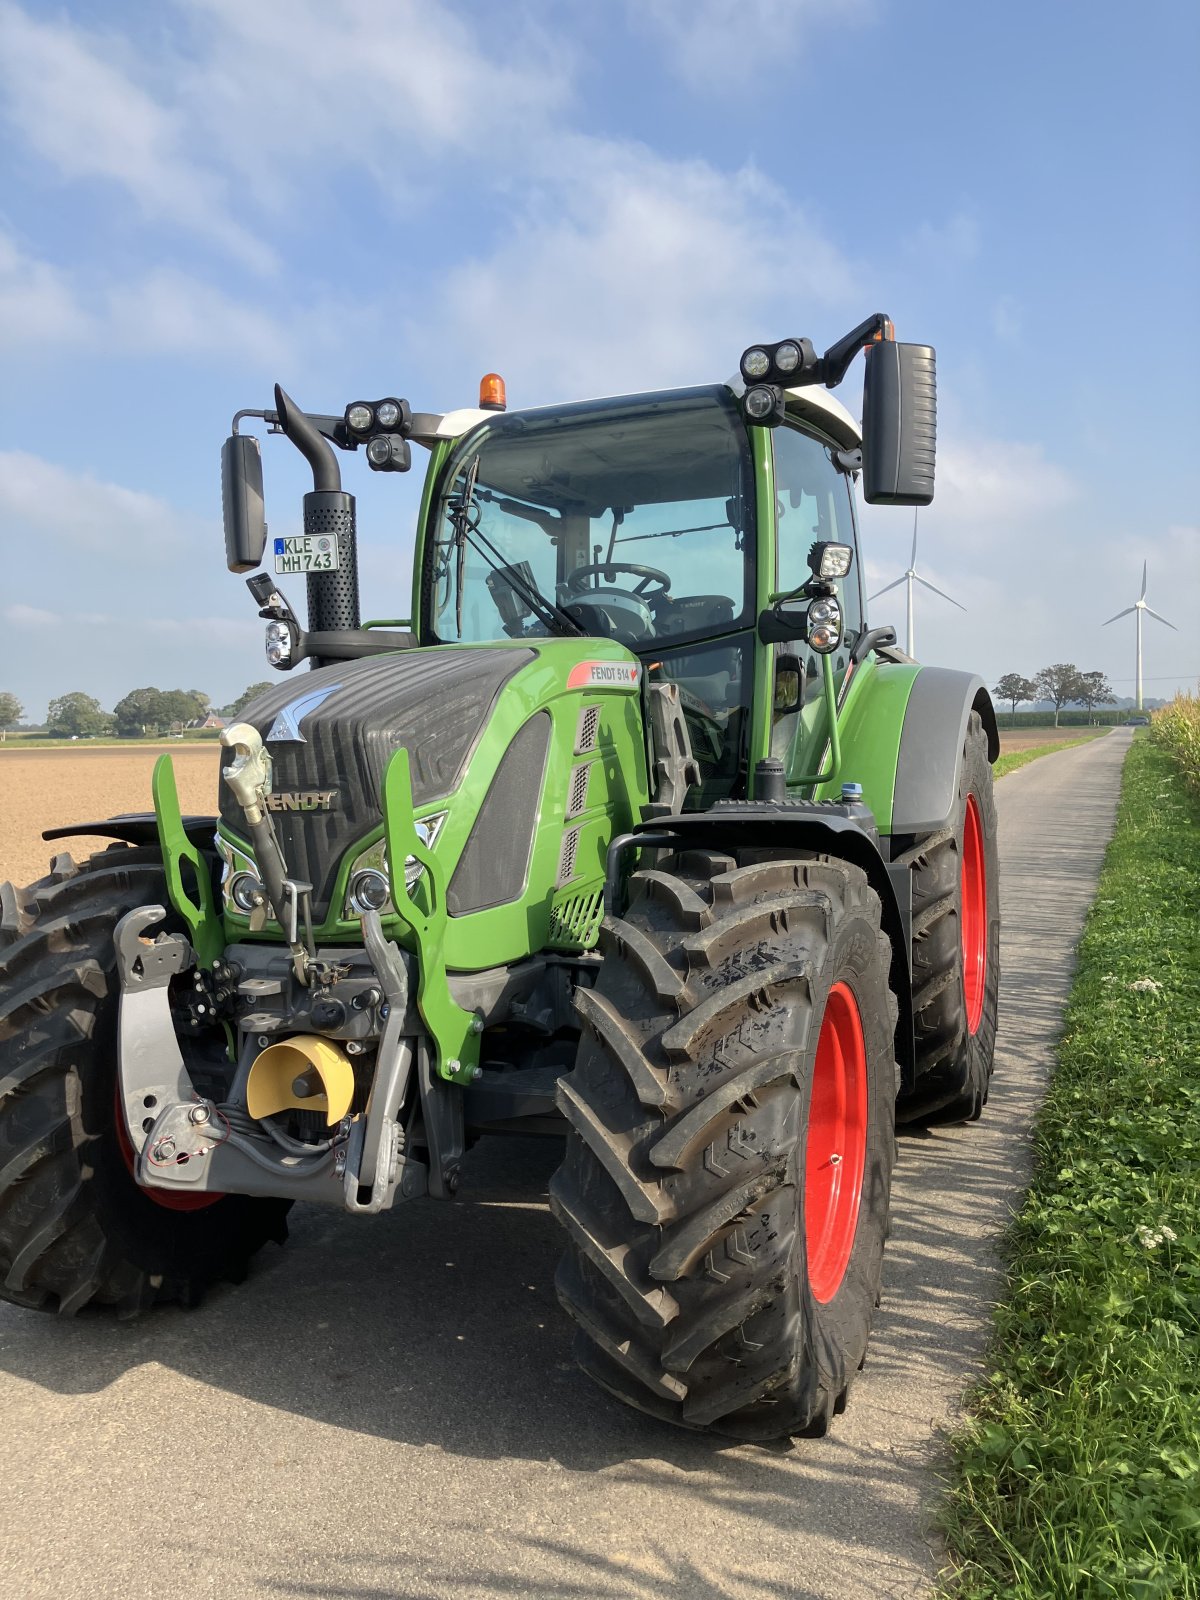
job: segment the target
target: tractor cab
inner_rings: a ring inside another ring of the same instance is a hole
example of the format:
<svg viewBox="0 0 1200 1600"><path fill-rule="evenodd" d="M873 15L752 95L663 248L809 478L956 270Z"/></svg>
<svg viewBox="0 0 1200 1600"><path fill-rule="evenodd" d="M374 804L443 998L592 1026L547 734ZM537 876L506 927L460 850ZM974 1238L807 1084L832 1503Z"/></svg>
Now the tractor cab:
<svg viewBox="0 0 1200 1600"><path fill-rule="evenodd" d="M677 684L701 778L686 802L693 808L745 793L756 673L775 670L770 739L772 754L781 754L796 736L801 702L821 692L819 657L801 638L773 664L757 632L758 615L774 596L798 590L811 576L807 559L815 540L857 548L851 483L859 431L841 404L822 394L798 389L788 396L782 426L770 430L746 424L739 386L717 385L502 414L459 413L460 436L436 444L418 549L414 628L422 646L584 635L618 641L641 661L650 680ZM864 622L859 568L854 559L835 587L844 624L834 668L839 677Z"/></svg>

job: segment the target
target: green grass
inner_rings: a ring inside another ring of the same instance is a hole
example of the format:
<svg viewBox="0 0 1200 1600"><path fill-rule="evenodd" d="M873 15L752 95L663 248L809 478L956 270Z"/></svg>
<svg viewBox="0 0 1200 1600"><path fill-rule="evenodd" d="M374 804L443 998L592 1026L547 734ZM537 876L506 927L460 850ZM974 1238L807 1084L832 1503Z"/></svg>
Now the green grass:
<svg viewBox="0 0 1200 1600"><path fill-rule="evenodd" d="M1117 827L1083 936L1057 1067L1035 1129L1035 1174L1027 1200L1005 1242L1010 1288L997 1316L987 1378L968 1403L973 1418L954 1442L953 1477L941 1512L951 1561L943 1593L957 1597L1128 1597L1132 1600L1187 1600L1200 1595L1200 798L1189 795L1175 756L1149 739L1137 739L1127 757Z"/></svg>
<svg viewBox="0 0 1200 1600"><path fill-rule="evenodd" d="M1041 757L1080 745L1100 736L1100 732L1091 732L1077 738L1060 741L1049 742L1001 755L993 766L993 777L999 778Z"/></svg>

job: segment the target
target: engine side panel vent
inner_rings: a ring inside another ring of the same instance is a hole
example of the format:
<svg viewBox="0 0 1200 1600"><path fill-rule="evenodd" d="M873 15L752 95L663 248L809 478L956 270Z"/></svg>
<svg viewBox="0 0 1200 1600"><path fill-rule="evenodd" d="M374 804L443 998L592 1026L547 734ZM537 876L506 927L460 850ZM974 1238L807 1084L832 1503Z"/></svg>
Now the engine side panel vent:
<svg viewBox="0 0 1200 1600"><path fill-rule="evenodd" d="M581 711L576 734L574 750L577 755L591 752L595 749L601 709L599 705L585 706Z"/></svg>
<svg viewBox="0 0 1200 1600"><path fill-rule="evenodd" d="M556 888L562 888L574 875L580 832L579 827L568 829L564 834L560 852Z"/></svg>
<svg viewBox="0 0 1200 1600"><path fill-rule="evenodd" d="M550 947L570 950L591 948L596 944L603 915L603 889L598 889L589 894L577 895L556 904L552 909L548 941Z"/></svg>
<svg viewBox="0 0 1200 1600"><path fill-rule="evenodd" d="M566 811L567 819L576 817L586 808L591 764L583 764L573 769Z"/></svg>

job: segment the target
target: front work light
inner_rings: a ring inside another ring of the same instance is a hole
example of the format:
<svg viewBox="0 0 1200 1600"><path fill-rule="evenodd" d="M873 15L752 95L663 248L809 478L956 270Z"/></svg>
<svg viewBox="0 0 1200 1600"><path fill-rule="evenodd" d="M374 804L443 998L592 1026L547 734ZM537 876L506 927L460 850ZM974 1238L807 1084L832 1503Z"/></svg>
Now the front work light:
<svg viewBox="0 0 1200 1600"><path fill-rule="evenodd" d="M818 542L811 547L808 558L808 564L814 576L824 580L845 578L851 570L853 555L852 547L843 544L828 542Z"/></svg>
<svg viewBox="0 0 1200 1600"><path fill-rule="evenodd" d="M770 358L765 350L758 347L752 347L744 353L741 359L741 370L743 378L750 382L761 380L766 377L770 369Z"/></svg>
<svg viewBox="0 0 1200 1600"><path fill-rule="evenodd" d="M748 384L765 382L785 387L808 384L817 380L817 356L811 341L803 338L792 338L775 343L752 346L742 354L740 368L743 380Z"/></svg>
<svg viewBox="0 0 1200 1600"><path fill-rule="evenodd" d="M411 451L407 440L396 434L380 434L370 439L366 447L366 453L369 466L375 471L408 471L411 464Z"/></svg>
<svg viewBox="0 0 1200 1600"><path fill-rule="evenodd" d="M345 413L345 422L349 431L361 435L368 433L374 424L375 418L374 408L365 402L357 402L348 406Z"/></svg>
<svg viewBox="0 0 1200 1600"><path fill-rule="evenodd" d="M280 669L290 666L293 650L292 630L287 623L281 620L272 620L267 623L265 635L265 652L269 664Z"/></svg>
<svg viewBox="0 0 1200 1600"><path fill-rule="evenodd" d="M781 390L773 386L757 385L747 389L742 399L743 416L748 424L772 427L778 426L784 419L784 398Z"/></svg>

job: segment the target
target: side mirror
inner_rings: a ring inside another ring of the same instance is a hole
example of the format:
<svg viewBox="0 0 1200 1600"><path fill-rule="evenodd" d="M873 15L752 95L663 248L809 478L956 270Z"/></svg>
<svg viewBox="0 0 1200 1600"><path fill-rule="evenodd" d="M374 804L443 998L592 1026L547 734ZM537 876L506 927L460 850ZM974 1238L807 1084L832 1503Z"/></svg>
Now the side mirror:
<svg viewBox="0 0 1200 1600"><path fill-rule="evenodd" d="M798 709L801 702L803 675L802 663L796 655L780 652L776 654L773 711L776 716L786 715Z"/></svg>
<svg viewBox="0 0 1200 1600"><path fill-rule="evenodd" d="M928 506L934 497L936 438L936 357L932 347L885 340L868 347L863 397L863 494L868 505Z"/></svg>
<svg viewBox="0 0 1200 1600"><path fill-rule="evenodd" d="M258 440L252 435L231 435L222 447L221 463L224 528L227 564L230 571L240 573L252 570L261 564L267 533L265 517L261 455Z"/></svg>

